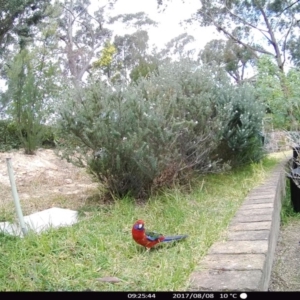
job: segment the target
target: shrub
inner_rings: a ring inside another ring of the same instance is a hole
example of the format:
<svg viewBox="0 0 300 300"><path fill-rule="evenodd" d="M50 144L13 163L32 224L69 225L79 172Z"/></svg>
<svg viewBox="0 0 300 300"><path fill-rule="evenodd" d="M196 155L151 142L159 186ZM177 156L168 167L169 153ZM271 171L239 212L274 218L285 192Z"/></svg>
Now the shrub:
<svg viewBox="0 0 300 300"><path fill-rule="evenodd" d="M248 122L253 117L246 117L248 108L246 102L250 100L251 91L234 89L227 78L219 72L214 72L203 67L199 68L186 62L165 65L159 68L158 74L151 74L148 79L142 78L129 87L119 86L111 87L100 82L91 82L79 91L70 90L61 113L60 128L65 134L64 144L68 146L63 155L68 159L81 166L86 166L97 179L105 184L111 193L121 197L128 194L138 197L146 197L153 188L173 183L176 179L181 180L193 171L204 173L220 171L226 165L222 158L220 146L224 142L230 150L236 151L244 157L248 152L246 138L254 138L254 129L249 125L236 125L232 123L236 117L242 122ZM242 112L238 115L232 111L237 106ZM233 135L226 136L228 128L233 130ZM242 135L244 127L248 129L247 134ZM230 155L225 159L232 159L234 155ZM248 96L243 105L243 97ZM236 145L241 141L243 145Z"/></svg>
<svg viewBox="0 0 300 300"><path fill-rule="evenodd" d="M174 158L178 156L177 150L175 146L178 134L174 134L172 127L158 110L150 110L151 103L143 98L139 89L129 87L125 92L120 87L115 91L104 86L100 83L94 83L86 93L84 101L76 104L76 117L70 112L64 111L62 125L65 131L70 133L77 137L77 141L72 139L74 147L81 141L81 145L67 154L68 158L82 165L86 161L89 169L98 179L106 184L111 193L121 196L131 193L134 197L144 197L150 192L154 179L171 164Z"/></svg>
<svg viewBox="0 0 300 300"><path fill-rule="evenodd" d="M0 151L5 152L3 151L8 151L12 149L17 149L21 148L24 144L22 139L27 137L27 133L24 129L20 131L16 123L10 120L0 120ZM36 145L47 148L51 147L55 147L55 138L53 128L50 126L41 124L42 131L42 135L38 144ZM22 138L20 138L21 134Z"/></svg>
<svg viewBox="0 0 300 300"><path fill-rule="evenodd" d="M265 109L261 102L257 101L254 97L254 88L251 86L246 84L241 86L227 88L221 90L218 99L218 110L224 109L227 113L226 118L222 121L221 142L216 151L217 157L229 162L231 166L241 165L251 162L258 162L264 155L262 136L262 122Z"/></svg>
<svg viewBox="0 0 300 300"><path fill-rule="evenodd" d="M0 151L8 151L12 149L17 149L21 146L21 142L19 138L17 128L14 123L8 120L0 120Z"/></svg>
<svg viewBox="0 0 300 300"><path fill-rule="evenodd" d="M52 148L56 147L56 141L55 130L52 126L46 125L42 125L43 131L43 133L41 139L41 146L44 148Z"/></svg>

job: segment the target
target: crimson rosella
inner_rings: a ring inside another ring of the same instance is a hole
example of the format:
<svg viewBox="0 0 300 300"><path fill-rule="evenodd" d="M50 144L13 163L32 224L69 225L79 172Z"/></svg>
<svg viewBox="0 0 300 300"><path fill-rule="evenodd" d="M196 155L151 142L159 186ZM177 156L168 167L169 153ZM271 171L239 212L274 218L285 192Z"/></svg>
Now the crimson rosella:
<svg viewBox="0 0 300 300"><path fill-rule="evenodd" d="M185 238L189 236L187 235L166 236L159 234L155 232L150 232L146 230L145 229L143 220L139 220L137 221L136 221L132 228L132 236L136 243L137 243L147 248L148 250L153 247L157 244L161 242L166 242L177 241Z"/></svg>

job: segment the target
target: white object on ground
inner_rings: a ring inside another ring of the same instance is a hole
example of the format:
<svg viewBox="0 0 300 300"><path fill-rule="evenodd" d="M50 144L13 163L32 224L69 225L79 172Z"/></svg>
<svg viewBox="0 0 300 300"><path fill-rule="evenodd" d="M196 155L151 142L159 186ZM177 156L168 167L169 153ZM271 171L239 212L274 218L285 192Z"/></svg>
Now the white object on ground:
<svg viewBox="0 0 300 300"><path fill-rule="evenodd" d="M33 231L39 233L48 229L61 227L73 225L73 224L77 223L77 211L71 210L54 207L49 209L29 215L24 217L24 221L28 230L29 231ZM2 232L11 235L23 237L23 233L19 225L8 222L0 222L0 232Z"/></svg>

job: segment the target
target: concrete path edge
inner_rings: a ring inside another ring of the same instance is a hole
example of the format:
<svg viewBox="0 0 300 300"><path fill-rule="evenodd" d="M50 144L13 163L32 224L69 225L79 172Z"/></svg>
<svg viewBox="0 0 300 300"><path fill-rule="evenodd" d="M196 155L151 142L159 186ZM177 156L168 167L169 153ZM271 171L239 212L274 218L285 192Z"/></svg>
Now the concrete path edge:
<svg viewBox="0 0 300 300"><path fill-rule="evenodd" d="M288 163L288 159L286 159L275 167L266 181L261 185L251 190L229 225L227 237L227 241L214 243L208 253L200 263L196 270L191 274L189 282L189 291L266 291L268 290L275 250L280 228L280 213L282 200L285 195L286 176L285 171L285 167Z"/></svg>

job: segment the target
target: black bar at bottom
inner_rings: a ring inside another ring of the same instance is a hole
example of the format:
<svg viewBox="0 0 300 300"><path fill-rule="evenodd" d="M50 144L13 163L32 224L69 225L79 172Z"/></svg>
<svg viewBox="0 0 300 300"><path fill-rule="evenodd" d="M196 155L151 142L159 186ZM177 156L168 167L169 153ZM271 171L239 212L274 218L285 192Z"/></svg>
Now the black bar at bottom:
<svg viewBox="0 0 300 300"><path fill-rule="evenodd" d="M26 294L30 294L30 299L36 298L40 300L43 296L43 300L48 297L52 300L55 293L66 294L66 298L72 294L78 293L82 294L78 297L87 297L89 300L94 299L108 299L111 297L116 296L118 300L127 299L153 299L157 300L174 299L220 299L224 300L226 299L230 300L239 299L245 300L258 299L266 299L266 300L270 297L278 297L276 296L284 297L284 299L295 299L299 300L300 292L233 292L167 292L102 292L85 291L81 292L29 292L31 293L26 292ZM12 299L18 297L24 299L24 292L1 292L1 299L11 298ZM269 298L274 299L276 298Z"/></svg>

